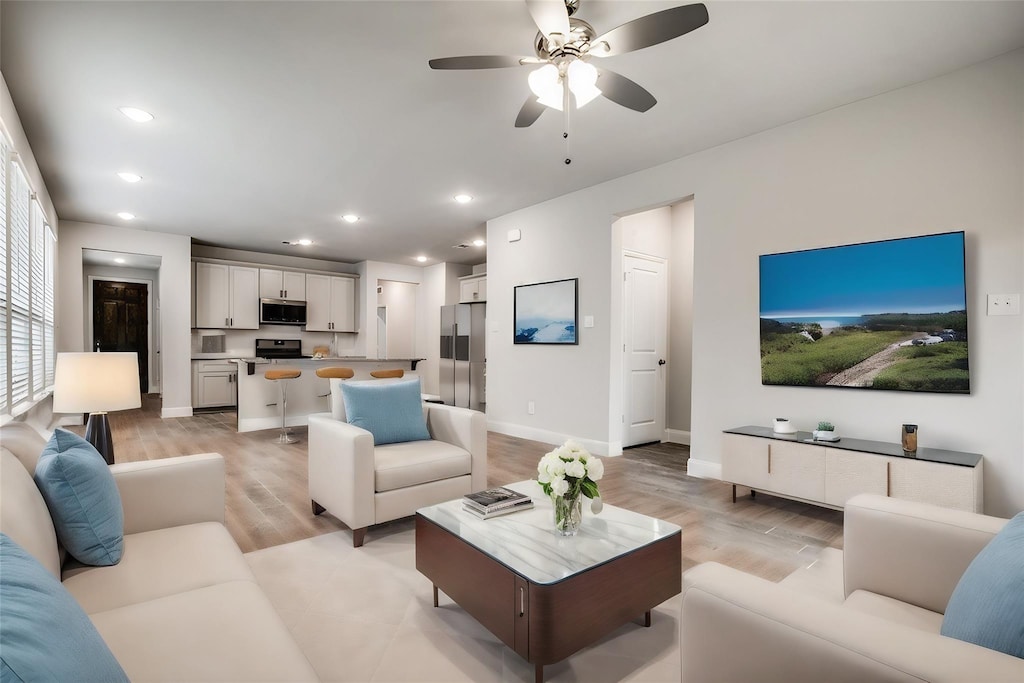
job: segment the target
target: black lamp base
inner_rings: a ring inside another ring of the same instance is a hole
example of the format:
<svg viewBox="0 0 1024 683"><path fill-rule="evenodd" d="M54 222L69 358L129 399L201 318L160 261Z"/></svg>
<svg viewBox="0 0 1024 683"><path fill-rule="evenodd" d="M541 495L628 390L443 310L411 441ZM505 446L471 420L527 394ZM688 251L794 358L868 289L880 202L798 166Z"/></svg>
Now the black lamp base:
<svg viewBox="0 0 1024 683"><path fill-rule="evenodd" d="M109 466L114 463L114 452L112 438L107 413L105 412L90 413L87 423L85 437L88 442L92 444L104 459Z"/></svg>

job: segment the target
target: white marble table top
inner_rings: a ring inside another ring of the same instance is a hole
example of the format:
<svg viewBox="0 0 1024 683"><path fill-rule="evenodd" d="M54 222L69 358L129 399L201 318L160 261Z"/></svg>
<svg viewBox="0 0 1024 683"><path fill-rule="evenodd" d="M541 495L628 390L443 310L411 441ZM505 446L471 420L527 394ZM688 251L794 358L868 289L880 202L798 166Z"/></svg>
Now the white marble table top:
<svg viewBox="0 0 1024 683"><path fill-rule="evenodd" d="M505 485L511 489L531 496L535 508L485 520L462 509L462 500L458 499L419 509L417 513L449 531L535 584L552 584L626 554L681 531L680 526L607 504L597 516L590 512L590 499L583 499L583 521L577 537L563 537L554 528L552 503L535 481L528 480Z"/></svg>

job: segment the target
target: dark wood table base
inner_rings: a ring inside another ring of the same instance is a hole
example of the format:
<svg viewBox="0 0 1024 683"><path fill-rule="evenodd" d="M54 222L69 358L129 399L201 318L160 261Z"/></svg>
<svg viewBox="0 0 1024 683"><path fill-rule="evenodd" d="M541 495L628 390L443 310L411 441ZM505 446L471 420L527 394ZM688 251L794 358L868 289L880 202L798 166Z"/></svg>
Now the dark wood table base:
<svg viewBox="0 0 1024 683"><path fill-rule="evenodd" d="M560 661L642 615L644 627L651 626L651 609L681 592L681 533L674 534L555 583L540 584L530 581L434 522L416 515L416 568L433 582L434 607L438 607L438 590L442 591L511 649L535 666L537 683L543 681L543 667Z"/></svg>

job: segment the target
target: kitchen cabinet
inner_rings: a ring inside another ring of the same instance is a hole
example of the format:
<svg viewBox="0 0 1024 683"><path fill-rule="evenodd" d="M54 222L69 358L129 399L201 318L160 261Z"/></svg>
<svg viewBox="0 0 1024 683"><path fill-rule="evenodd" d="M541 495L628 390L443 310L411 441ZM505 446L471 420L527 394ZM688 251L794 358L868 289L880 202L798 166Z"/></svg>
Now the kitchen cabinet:
<svg viewBox="0 0 1024 683"><path fill-rule="evenodd" d="M307 325L306 331L356 332L356 282L354 278L333 276L306 274Z"/></svg>
<svg viewBox="0 0 1024 683"><path fill-rule="evenodd" d="M243 329L259 329L259 290L258 286L259 272L258 268L202 262L195 263L196 269L195 304L196 312L195 327L200 328Z"/></svg>
<svg viewBox="0 0 1024 683"><path fill-rule="evenodd" d="M460 278L460 303L466 303L483 302L487 300L486 275L473 275Z"/></svg>
<svg viewBox="0 0 1024 683"><path fill-rule="evenodd" d="M306 301L306 273L300 272L261 268L259 268L259 298L285 299L295 301Z"/></svg>
<svg viewBox="0 0 1024 683"><path fill-rule="evenodd" d="M206 361L192 361L193 376L192 381L192 400L193 408L223 407L237 406L237 371L238 367L235 362L226 360Z"/></svg>
<svg viewBox="0 0 1024 683"><path fill-rule="evenodd" d="M723 433L722 464L722 480L733 484L733 497L737 484L784 497L841 509L849 498L860 493L870 493L980 513L983 507L983 459L979 454L920 447L914 456L904 455L899 444L845 438L837 443L810 442L810 433L802 432L787 436L773 434L770 427L742 427Z"/></svg>

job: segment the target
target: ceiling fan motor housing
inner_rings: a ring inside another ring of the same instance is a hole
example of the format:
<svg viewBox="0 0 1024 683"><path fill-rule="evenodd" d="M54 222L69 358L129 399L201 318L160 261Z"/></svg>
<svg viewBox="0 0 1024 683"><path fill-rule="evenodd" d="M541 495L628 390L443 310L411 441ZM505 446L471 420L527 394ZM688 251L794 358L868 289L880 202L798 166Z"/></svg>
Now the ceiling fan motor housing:
<svg viewBox="0 0 1024 683"><path fill-rule="evenodd" d="M589 50L591 43L597 35L593 27L584 20L569 17L570 31L569 39L563 45L549 45L549 38L538 30L534 45L537 56L542 59L552 59L562 56L570 56L578 58Z"/></svg>

